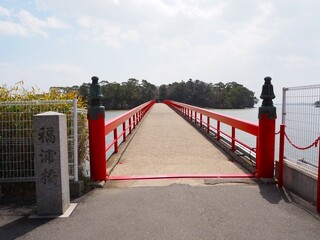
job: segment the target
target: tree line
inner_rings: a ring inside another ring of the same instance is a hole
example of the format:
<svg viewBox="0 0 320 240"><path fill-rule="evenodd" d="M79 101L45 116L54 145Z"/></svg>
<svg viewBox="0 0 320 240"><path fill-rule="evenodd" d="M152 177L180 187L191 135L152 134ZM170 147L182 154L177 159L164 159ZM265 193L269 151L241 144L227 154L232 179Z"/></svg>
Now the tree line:
<svg viewBox="0 0 320 240"><path fill-rule="evenodd" d="M134 78L131 78L126 82L119 83L115 82L103 81L100 82L102 94L103 94L102 103L107 110L130 109L150 100L157 99L160 101L167 99L181 102L201 107L210 108L222 108L231 109L252 108L258 101L253 92L242 85L235 82L230 82L225 84L221 82L215 84L211 83L206 83L202 81L189 79L188 81L175 82L170 84L164 84L158 87L145 80L140 81ZM88 83L83 83L82 85L70 87L55 87L54 89L62 92L71 91L77 91L81 97L88 99L90 84Z"/></svg>
<svg viewBox="0 0 320 240"><path fill-rule="evenodd" d="M258 103L258 99L254 96L254 92L251 91L242 85L235 82L230 82L225 84L221 82L214 84L210 83L206 83L202 81L189 79L187 82L183 81L174 83L167 85L161 85L159 88L159 99L169 99L197 106L209 108L239 109L246 108L252 108L254 104Z"/></svg>

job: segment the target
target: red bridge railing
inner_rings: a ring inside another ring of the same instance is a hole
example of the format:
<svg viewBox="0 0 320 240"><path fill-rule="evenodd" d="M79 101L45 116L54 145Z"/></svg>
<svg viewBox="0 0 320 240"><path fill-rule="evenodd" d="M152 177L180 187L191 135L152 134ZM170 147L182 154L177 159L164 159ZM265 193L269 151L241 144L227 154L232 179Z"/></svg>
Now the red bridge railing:
<svg viewBox="0 0 320 240"><path fill-rule="evenodd" d="M266 77L260 98L264 100L259 110L259 125L245 121L219 114L200 108L186 104L172 101L165 101L165 103L175 108L192 121L199 123L200 127L206 126L207 132L215 131L217 140L222 141L228 137L231 141L231 151L239 150L238 146L256 153L256 178L274 178L274 159L275 137L275 128L276 110L271 99L275 98L270 77ZM89 135L91 179L97 181L102 180L106 180L108 176L106 165L106 151L114 145L114 152L118 152L118 142L121 136L125 142L127 130L131 133L132 129L136 126L145 114L156 101L153 101L143 104L133 109L127 113L106 123L104 118L105 110L101 103L102 94L100 86L98 82L98 77L93 76L90 88L90 104L88 109L89 129ZM246 132L256 137L256 145L255 149L250 147L236 138L236 129ZM231 126L231 134L224 133L220 127L220 122ZM113 132L114 136L112 142L106 145L106 134ZM217 121L216 128L210 124L210 118ZM122 126L122 132L118 135L118 126ZM203 120L203 116L207 117L206 121ZM128 119L128 126L125 124Z"/></svg>
<svg viewBox="0 0 320 240"><path fill-rule="evenodd" d="M98 114L97 119L92 119L88 114L89 123L89 127L90 163L90 172L92 180L99 181L106 180L108 176L106 161L107 161L106 157L107 151L111 149L112 145L114 148L114 153L118 153L119 143L119 139L122 138L124 143L126 140L128 135L132 133L132 131L139 123L145 115L155 102L155 100L152 100L141 105L121 115L106 122L105 123L104 114ZM109 144L106 140L106 136L113 132L113 139ZM119 126L122 127L122 131L118 132Z"/></svg>
<svg viewBox="0 0 320 240"><path fill-rule="evenodd" d="M186 104L174 101L164 100L163 102L169 106L175 109L186 118L190 121L196 124L201 128L205 129L207 133L214 133L215 139L220 142L230 141L230 150L233 152L237 151L244 152L253 157L256 163L256 177L261 177L268 178L273 177L273 170L274 158L270 159L265 157L260 153L265 152L270 152L274 154L274 145L267 143L270 142L272 143L272 138L270 141L267 139L268 142L263 142L259 144L259 139L266 140L265 137L261 136L263 133L259 129L259 124L254 123L217 113L201 108ZM236 129L247 133L252 135L256 137L256 146L252 147L243 142L236 138ZM267 160L269 165L272 165L272 173L268 172L261 164L262 161L266 162ZM221 123L230 126L230 133L222 131L221 127ZM211 124L213 120L216 122L215 126ZM274 137L274 131L273 133L273 139Z"/></svg>

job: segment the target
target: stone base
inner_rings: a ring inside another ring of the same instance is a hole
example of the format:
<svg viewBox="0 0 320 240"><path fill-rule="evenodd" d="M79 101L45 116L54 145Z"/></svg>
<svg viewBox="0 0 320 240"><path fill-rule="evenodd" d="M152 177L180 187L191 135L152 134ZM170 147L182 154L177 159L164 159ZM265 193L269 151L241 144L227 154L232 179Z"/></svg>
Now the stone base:
<svg viewBox="0 0 320 240"><path fill-rule="evenodd" d="M90 185L92 188L103 188L106 182L107 181L97 181L95 182L91 182Z"/></svg>
<svg viewBox="0 0 320 240"><path fill-rule="evenodd" d="M277 182L277 180L273 178L260 178L258 179L260 183L267 184L276 184Z"/></svg>
<svg viewBox="0 0 320 240"><path fill-rule="evenodd" d="M296 163L285 160L283 168L283 186L295 193L302 198L307 201L313 203L311 204L316 204L317 200L317 174L311 171ZM278 174L278 162L276 162L276 177Z"/></svg>
<svg viewBox="0 0 320 240"><path fill-rule="evenodd" d="M84 191L84 184L82 180L78 180L80 181L71 181L69 182L70 190L70 197L74 198L75 197L79 197L83 195Z"/></svg>
<svg viewBox="0 0 320 240"><path fill-rule="evenodd" d="M48 218L66 218L70 216L76 207L77 205L77 203L70 203L70 205L68 209L61 215L32 215L28 217L32 219L41 218L41 219Z"/></svg>

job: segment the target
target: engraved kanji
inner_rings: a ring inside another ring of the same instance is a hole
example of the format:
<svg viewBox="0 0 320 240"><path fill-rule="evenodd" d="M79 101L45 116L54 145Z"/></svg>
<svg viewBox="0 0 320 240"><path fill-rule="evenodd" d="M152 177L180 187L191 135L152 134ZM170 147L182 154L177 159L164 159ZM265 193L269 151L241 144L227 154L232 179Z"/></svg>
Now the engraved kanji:
<svg viewBox="0 0 320 240"><path fill-rule="evenodd" d="M39 156L40 156L42 164L43 163L47 163L49 164L54 162L54 158L57 153L54 151L50 149L49 150L45 150L41 149L41 152Z"/></svg>
<svg viewBox="0 0 320 240"><path fill-rule="evenodd" d="M56 184L57 180L57 176L58 177L56 173L53 169L47 170L46 167L41 175L41 181L43 184L47 184L47 183L51 184L52 183Z"/></svg>
<svg viewBox="0 0 320 240"><path fill-rule="evenodd" d="M42 143L48 143L46 144L53 143L54 143L56 139L56 136L54 135L54 131L53 127L42 127L41 129L40 127L40 132L38 134L38 139L41 140Z"/></svg>

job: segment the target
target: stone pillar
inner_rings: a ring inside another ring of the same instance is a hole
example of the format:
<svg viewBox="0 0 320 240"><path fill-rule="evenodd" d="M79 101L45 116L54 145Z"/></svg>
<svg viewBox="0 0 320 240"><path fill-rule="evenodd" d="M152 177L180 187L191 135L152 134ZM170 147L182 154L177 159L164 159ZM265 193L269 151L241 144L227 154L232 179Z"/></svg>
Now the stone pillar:
<svg viewBox="0 0 320 240"><path fill-rule="evenodd" d="M69 208L70 204L69 179L68 168L68 157L67 132L66 115L54 112L45 112L34 116L34 155L36 184L37 206L37 215L61 215Z"/></svg>

